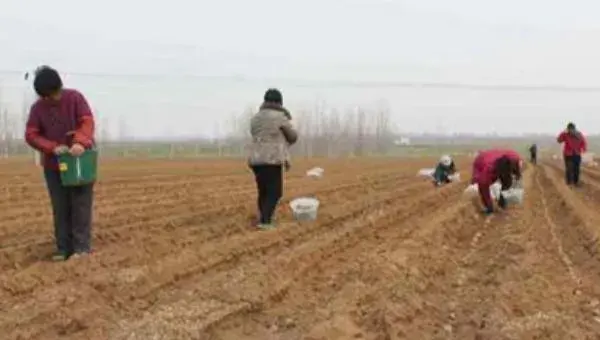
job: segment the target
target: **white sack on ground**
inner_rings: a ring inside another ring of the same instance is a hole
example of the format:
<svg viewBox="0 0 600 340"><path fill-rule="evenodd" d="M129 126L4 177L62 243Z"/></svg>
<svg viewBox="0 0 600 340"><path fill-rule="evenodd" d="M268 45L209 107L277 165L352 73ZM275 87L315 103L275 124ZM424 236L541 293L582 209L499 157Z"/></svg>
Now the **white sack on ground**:
<svg viewBox="0 0 600 340"><path fill-rule="evenodd" d="M449 180L452 182L460 182L460 174L461 173L457 172L453 174L448 176Z"/></svg>
<svg viewBox="0 0 600 340"><path fill-rule="evenodd" d="M306 175L309 177L320 178L322 177L324 173L324 169L319 167L315 167L307 171Z"/></svg>
<svg viewBox="0 0 600 340"><path fill-rule="evenodd" d="M422 177L433 179L434 179L435 168L423 168L418 171L417 176ZM453 174L448 176L449 180L452 182L459 182L460 180L460 174L461 173L457 172Z"/></svg>
<svg viewBox="0 0 600 340"><path fill-rule="evenodd" d="M433 175L435 171L435 168L423 168L418 171L417 176L433 178Z"/></svg>

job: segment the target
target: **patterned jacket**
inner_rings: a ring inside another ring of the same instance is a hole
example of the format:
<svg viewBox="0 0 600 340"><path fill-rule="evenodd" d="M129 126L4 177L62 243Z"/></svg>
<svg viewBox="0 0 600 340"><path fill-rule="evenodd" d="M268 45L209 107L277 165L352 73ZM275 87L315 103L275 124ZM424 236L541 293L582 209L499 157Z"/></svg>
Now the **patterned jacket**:
<svg viewBox="0 0 600 340"><path fill-rule="evenodd" d="M282 165L290 161L289 150L289 146L295 143L298 137L296 131L291 123L291 115L284 107L268 103L264 103L256 114L251 118L250 125L250 131L252 138L248 162L250 166L259 165Z"/></svg>

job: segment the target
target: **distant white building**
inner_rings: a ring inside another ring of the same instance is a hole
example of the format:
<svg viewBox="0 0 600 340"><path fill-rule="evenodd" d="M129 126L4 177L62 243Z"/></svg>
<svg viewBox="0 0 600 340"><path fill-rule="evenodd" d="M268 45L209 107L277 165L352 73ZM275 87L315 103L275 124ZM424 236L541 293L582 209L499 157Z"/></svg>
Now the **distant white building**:
<svg viewBox="0 0 600 340"><path fill-rule="evenodd" d="M402 137L398 140L395 140L394 143L396 145L403 146L407 146L411 144L410 142L410 138L408 137Z"/></svg>

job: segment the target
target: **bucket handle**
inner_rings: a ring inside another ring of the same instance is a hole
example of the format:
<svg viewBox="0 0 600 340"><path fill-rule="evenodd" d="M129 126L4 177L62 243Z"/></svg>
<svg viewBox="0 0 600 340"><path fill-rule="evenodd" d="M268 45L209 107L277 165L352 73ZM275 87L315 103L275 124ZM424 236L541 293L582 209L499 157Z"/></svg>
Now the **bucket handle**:
<svg viewBox="0 0 600 340"><path fill-rule="evenodd" d="M78 180L81 180L82 178L82 173L81 166L80 157L78 157L75 159L76 165L76 172Z"/></svg>
<svg viewBox="0 0 600 340"><path fill-rule="evenodd" d="M69 146L72 146L73 142L73 138L75 134L75 130L68 131L66 135L69 137ZM97 146L95 140L92 140L92 146L91 144L90 150L96 150Z"/></svg>

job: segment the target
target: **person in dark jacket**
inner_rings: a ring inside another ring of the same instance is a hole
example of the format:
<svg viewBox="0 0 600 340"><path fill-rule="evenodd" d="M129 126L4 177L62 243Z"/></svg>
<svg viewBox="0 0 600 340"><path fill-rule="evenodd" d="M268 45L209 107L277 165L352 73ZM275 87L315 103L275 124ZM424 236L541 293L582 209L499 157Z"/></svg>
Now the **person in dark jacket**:
<svg viewBox="0 0 600 340"><path fill-rule="evenodd" d="M34 76L34 88L39 98L31 107L28 119L26 123L25 139L28 144L42 154L42 162L45 180L52 206L56 247L56 252L53 256L53 260L62 261L72 256L79 257L90 253L93 194L93 183L78 187L66 187L62 186L58 164L57 155L68 153L78 157L88 148L94 147L94 118L91 110L84 96L76 90L64 88L61 78L56 70L47 66L42 66L37 69Z"/></svg>
<svg viewBox="0 0 600 340"><path fill-rule="evenodd" d="M442 184L446 184L451 182L449 176L456 173L456 167L453 159L448 155L443 155L440 159L436 167L433 175L434 179L434 184L437 186L441 186Z"/></svg>
<svg viewBox="0 0 600 340"><path fill-rule="evenodd" d="M587 151L587 141L585 137L581 132L577 130L575 124L571 122L567 125L567 129L560 133L557 139L557 143L563 143L563 155L565 166L565 178L567 185L579 186L580 170L582 158L582 154Z"/></svg>
<svg viewBox="0 0 600 340"><path fill-rule="evenodd" d="M533 165L537 164L537 153L538 149L536 144L535 143L531 145L529 149L530 155L530 160Z"/></svg>
<svg viewBox="0 0 600 340"><path fill-rule="evenodd" d="M268 89L264 96L264 101L259 110L250 120L250 129L252 140L248 162L255 176L258 192L259 224L256 226L260 229L269 229L273 227L273 215L283 192L283 182L284 170L289 168L289 147L297 141L298 135L291 123L291 115L283 106L283 100L281 92L276 89Z"/></svg>

